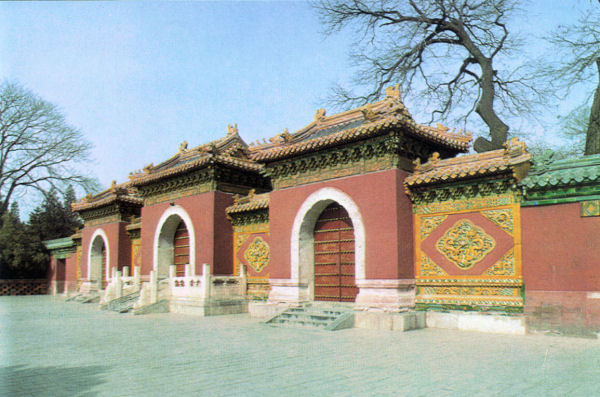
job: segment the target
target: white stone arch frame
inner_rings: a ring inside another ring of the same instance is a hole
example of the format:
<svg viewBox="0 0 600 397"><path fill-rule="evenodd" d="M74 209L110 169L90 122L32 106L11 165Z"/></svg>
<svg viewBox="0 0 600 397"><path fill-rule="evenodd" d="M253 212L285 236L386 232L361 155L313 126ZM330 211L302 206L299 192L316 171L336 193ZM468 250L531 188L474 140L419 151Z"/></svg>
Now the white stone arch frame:
<svg viewBox="0 0 600 397"><path fill-rule="evenodd" d="M189 241L189 259L193 269L195 269L196 262L195 258L196 252L196 244L194 227L190 217L186 210L177 204L166 209L163 213L159 221L155 230L153 248L153 269L157 271L160 278L169 277L169 267L173 261L173 240L176 229L180 221L184 222L188 231Z"/></svg>
<svg viewBox="0 0 600 397"><path fill-rule="evenodd" d="M106 232L101 228L95 230L90 239L88 254L88 280L95 280L98 284L100 289L102 286L102 276L101 271L102 267L101 246L96 242L100 241L104 243L106 254L106 270L105 279L110 280L110 249Z"/></svg>
<svg viewBox="0 0 600 397"><path fill-rule="evenodd" d="M364 223L359 208L349 195L338 189L327 187L312 193L303 203L297 213L293 224L291 238L291 280L301 287L306 285L309 300L314 300L314 228L317 220L325 208L335 201L346 210L353 224L355 240L355 280L357 284L365 278L365 250L366 244Z"/></svg>

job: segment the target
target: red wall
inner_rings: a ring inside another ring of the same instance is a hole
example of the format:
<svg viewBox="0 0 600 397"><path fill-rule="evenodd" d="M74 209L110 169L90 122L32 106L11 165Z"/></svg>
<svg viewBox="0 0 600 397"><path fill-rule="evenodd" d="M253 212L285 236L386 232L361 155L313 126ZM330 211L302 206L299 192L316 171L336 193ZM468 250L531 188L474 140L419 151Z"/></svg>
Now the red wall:
<svg viewBox="0 0 600 397"><path fill-rule="evenodd" d="M173 200L172 204L181 206L190 216L194 229L196 244L196 273L200 275L203 262L211 264L212 274L231 274L233 269L232 260L232 226L226 217L225 208L233 203L232 195L220 192L208 192L205 193ZM159 220L163 214L170 206L170 202L142 207L141 248L142 274L148 274L153 268L153 248L155 235Z"/></svg>
<svg viewBox="0 0 600 397"><path fill-rule="evenodd" d="M74 251L65 259L61 260L51 256L50 265L48 272L48 279L52 285L57 285L57 292L60 293L66 292L66 290L74 290L76 287L76 252ZM64 261L64 265L60 265L60 261Z"/></svg>
<svg viewBox="0 0 600 397"><path fill-rule="evenodd" d="M580 217L580 203L569 203L565 204L534 207L525 207L521 208L522 224L522 248L523 276L527 290L574 291L600 291L600 217Z"/></svg>
<svg viewBox="0 0 600 397"><path fill-rule="evenodd" d="M77 256L76 252L74 252L67 258L66 259L66 266L65 281L69 282L70 285L74 285L77 281L76 269L77 263ZM83 262L83 256L82 254L81 259Z"/></svg>
<svg viewBox="0 0 600 397"><path fill-rule="evenodd" d="M522 247L523 275L526 289L525 308L530 326L543 329L568 326L585 326L600 327L600 294L589 294L588 292L600 291L600 217L580 217L580 203L563 204L534 207L525 207L521 208L522 224Z"/></svg>
<svg viewBox="0 0 600 397"><path fill-rule="evenodd" d="M366 242L365 262L367 279L383 279L414 278L413 257L413 237L411 204L405 193L402 183L407 173L401 170L388 170L369 174L349 177L270 192L270 215L271 259L268 268L271 278L287 278L291 277L290 258L290 242L293 223L297 212L309 195L318 190L325 187L337 188L349 196L359 208L365 226Z"/></svg>
<svg viewBox="0 0 600 397"><path fill-rule="evenodd" d="M52 256L50 260L50 265L48 269L47 277L49 281L54 282L65 282L66 264L64 259L58 259ZM61 262L63 263L61 266ZM63 291L58 291L61 292Z"/></svg>
<svg viewBox="0 0 600 397"><path fill-rule="evenodd" d="M130 266L131 260L131 242L125 228L129 224L126 222L116 222L90 227L85 227L82 231L81 273L83 278L88 278L88 267L89 251L91 243L91 237L97 229L103 229L106 234L108 240L109 258L109 265L111 268L116 267L121 270L123 266ZM111 269L109 274L113 274Z"/></svg>
<svg viewBox="0 0 600 397"><path fill-rule="evenodd" d="M231 222L226 216L225 210L229 206L233 205L233 199L231 194L220 192L215 192L214 217L214 227L215 231L214 240L214 263L213 274L218 275L228 275L233 273L233 230Z"/></svg>

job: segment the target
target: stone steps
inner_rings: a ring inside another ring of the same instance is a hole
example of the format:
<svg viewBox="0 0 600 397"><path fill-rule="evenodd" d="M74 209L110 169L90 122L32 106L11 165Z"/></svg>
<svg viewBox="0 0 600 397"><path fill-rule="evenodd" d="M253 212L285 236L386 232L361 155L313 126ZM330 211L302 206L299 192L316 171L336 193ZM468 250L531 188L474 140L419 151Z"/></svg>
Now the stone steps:
<svg viewBox="0 0 600 397"><path fill-rule="evenodd" d="M277 315L266 321L267 324L275 326L292 327L304 327L316 329L331 330L330 331L347 328L352 328L354 325L354 314L351 308L340 306L317 306L306 305L297 307L290 307Z"/></svg>
<svg viewBox="0 0 600 397"><path fill-rule="evenodd" d="M100 294L96 292L92 292L94 293L84 294L79 294L74 297L70 301L81 303L94 303L99 301L100 299Z"/></svg>
<svg viewBox="0 0 600 397"><path fill-rule="evenodd" d="M133 307L137 301L139 297L139 292L134 292L134 293L122 296L122 297L113 300L102 306L101 309L114 311L120 313L125 313L133 309Z"/></svg>

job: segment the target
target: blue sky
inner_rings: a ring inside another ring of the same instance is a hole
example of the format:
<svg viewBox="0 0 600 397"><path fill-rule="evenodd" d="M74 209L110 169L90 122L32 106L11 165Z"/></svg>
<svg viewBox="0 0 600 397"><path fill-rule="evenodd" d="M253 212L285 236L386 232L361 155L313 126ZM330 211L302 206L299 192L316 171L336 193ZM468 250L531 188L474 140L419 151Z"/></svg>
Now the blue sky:
<svg viewBox="0 0 600 397"><path fill-rule="evenodd" d="M79 128L94 146L90 171L107 187L113 179L125 182L129 173L151 162L158 163L174 154L184 139L193 146L224 136L227 124L237 123L242 137L248 142L277 134L285 128L294 131L311 122L315 110L322 106L333 84L347 82L351 74L347 55L352 41L351 32L324 37L315 11L306 2L58 2L2 2L0 6L0 78L18 81L47 100L59 106L71 124ZM521 27L526 36L543 32L560 20L569 21L575 17L578 2L540 1L526 5L534 11ZM409 103L409 110L419 115L418 104Z"/></svg>

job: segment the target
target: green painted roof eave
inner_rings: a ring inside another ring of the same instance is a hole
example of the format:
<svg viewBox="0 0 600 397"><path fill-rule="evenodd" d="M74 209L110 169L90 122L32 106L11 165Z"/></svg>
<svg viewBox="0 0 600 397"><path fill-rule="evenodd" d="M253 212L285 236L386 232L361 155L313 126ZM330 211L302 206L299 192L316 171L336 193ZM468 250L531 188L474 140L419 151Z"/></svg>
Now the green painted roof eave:
<svg viewBox="0 0 600 397"><path fill-rule="evenodd" d="M72 238L70 237L64 237L66 238L61 238L43 241L43 243L47 249L51 251L53 250L57 250L66 248L70 248L74 246L74 242Z"/></svg>

